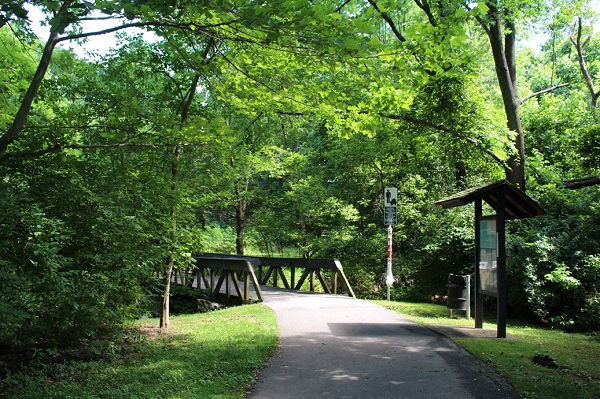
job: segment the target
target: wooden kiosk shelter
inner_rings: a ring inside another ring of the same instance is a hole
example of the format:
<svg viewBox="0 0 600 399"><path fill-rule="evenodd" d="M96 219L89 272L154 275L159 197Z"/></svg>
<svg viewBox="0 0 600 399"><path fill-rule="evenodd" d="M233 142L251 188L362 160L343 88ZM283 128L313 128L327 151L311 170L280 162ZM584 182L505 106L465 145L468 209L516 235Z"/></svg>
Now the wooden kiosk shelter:
<svg viewBox="0 0 600 399"><path fill-rule="evenodd" d="M475 203L475 242L476 246L475 263L475 328L483 328L483 294L497 297L497 338L506 338L506 312L507 290L506 263L505 220L518 219L544 215L544 210L532 199L514 185L506 180L496 182L468 189L434 203L445 208L450 208ZM482 200L497 212L492 216L482 216Z"/></svg>

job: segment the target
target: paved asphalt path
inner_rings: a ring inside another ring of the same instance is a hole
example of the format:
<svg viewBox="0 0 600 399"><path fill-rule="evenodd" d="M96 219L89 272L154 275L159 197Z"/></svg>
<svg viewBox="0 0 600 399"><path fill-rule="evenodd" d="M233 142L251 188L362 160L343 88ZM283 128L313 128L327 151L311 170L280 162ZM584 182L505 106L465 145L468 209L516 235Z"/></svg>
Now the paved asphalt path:
<svg viewBox="0 0 600 399"><path fill-rule="evenodd" d="M505 399L518 398L511 387L490 368L457 346L449 339L414 323L390 310L366 301L343 296L264 288L265 304L275 310L280 330L281 347L262 371L255 388L248 394L247 399L272 399L357 398L361 399L384 398L412 399L421 398L484 399Z"/></svg>

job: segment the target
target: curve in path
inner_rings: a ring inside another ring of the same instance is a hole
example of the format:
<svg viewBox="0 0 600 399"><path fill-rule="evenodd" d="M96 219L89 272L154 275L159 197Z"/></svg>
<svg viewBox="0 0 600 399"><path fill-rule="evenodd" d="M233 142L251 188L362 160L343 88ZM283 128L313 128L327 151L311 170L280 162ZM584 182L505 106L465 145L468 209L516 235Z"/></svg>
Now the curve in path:
<svg viewBox="0 0 600 399"><path fill-rule="evenodd" d="M518 398L513 389L490 368L456 345L449 339L425 328L392 311L367 301L341 296L264 288L265 304L275 311L280 331L281 345L268 366L261 371L261 376L254 389L248 394L247 399L382 398L420 398L503 399Z"/></svg>

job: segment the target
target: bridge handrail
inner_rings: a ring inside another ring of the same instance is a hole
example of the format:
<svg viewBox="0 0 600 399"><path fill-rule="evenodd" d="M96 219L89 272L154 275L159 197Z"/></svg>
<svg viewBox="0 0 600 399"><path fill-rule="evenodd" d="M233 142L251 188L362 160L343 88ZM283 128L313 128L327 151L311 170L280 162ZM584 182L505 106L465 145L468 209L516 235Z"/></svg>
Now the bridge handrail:
<svg viewBox="0 0 600 399"><path fill-rule="evenodd" d="M229 265L239 271L244 270L242 264L234 261L248 262L253 267L258 267L261 276L263 276L261 270L264 265L270 268L267 277L271 275L273 268L280 270L284 267L294 268L302 268L306 269L297 285L299 287L310 273L312 279L315 273L324 286L325 291L329 293L329 289L326 285L320 270L330 270L334 272L335 281L337 281L337 275L341 277L350 297L356 297L344 273L342 265L340 261L336 259L292 258L281 258L223 254L211 253L193 253L192 256L197 262L198 266L224 270L228 270ZM288 284L281 270L279 273L287 287ZM337 282L335 282L334 293L337 293ZM292 281L292 288L297 289ZM277 276L277 270L273 276ZM313 284L311 281L311 291Z"/></svg>
<svg viewBox="0 0 600 399"><path fill-rule="evenodd" d="M341 262L336 259L301 258L287 258L265 257L238 255L232 255L212 253L195 253L191 256L196 259L205 259L244 260L248 261L254 266L294 267L313 269L339 270L342 269Z"/></svg>

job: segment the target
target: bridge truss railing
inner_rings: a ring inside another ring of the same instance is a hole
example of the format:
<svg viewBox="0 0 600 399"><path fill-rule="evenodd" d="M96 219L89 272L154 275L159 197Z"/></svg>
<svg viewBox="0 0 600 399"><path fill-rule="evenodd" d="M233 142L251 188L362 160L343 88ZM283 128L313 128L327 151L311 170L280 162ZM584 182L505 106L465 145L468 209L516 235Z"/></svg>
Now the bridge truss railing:
<svg viewBox="0 0 600 399"><path fill-rule="evenodd" d="M177 277L178 282L184 279L194 278L193 286L208 290L211 301L224 293L228 302L234 293L245 302L249 301L251 297L250 290L254 291L259 301L264 300L259 286L272 284L273 287L279 287L296 290L300 290L308 279L309 290L315 292L317 280L324 292L331 294L337 294L344 290L348 296L355 297L354 293L344 272L340 261L335 259L270 258L209 253L193 253L193 257L196 261L196 268L193 272L194 276L183 276ZM295 278L300 269L301 273L298 279ZM285 273L284 269L289 269L289 273Z"/></svg>

